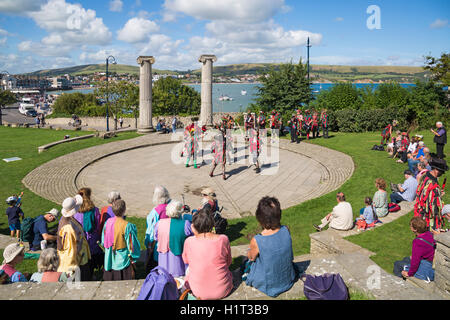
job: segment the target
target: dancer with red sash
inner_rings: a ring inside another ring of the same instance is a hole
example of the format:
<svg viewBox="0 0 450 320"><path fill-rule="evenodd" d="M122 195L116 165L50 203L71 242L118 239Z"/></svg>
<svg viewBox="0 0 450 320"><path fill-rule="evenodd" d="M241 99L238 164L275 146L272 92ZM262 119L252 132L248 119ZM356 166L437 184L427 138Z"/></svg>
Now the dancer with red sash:
<svg viewBox="0 0 450 320"><path fill-rule="evenodd" d="M215 128L221 132L215 136L213 142L211 146L211 150L214 155L212 165L212 169L210 173L210 177L214 177L214 172L217 166L220 164L222 165L222 176L223 180L226 180L225 165L226 167L226 152L227 144L226 133L227 129L226 128L226 124L223 123Z"/></svg>
<svg viewBox="0 0 450 320"><path fill-rule="evenodd" d="M314 140L316 137L318 138L320 134L319 129L319 120L318 113L316 112L314 112L312 116L312 120L311 124L312 124L311 128L313 135Z"/></svg>
<svg viewBox="0 0 450 320"><path fill-rule="evenodd" d="M321 124L323 131L323 138L328 139L328 119L327 110L325 109L323 109L320 118Z"/></svg>
<svg viewBox="0 0 450 320"><path fill-rule="evenodd" d="M418 216L423 218L427 222L427 226L431 232L438 232L444 226L444 218L442 214L443 203L442 198L442 191L438 181L438 178L444 174L449 169L445 160L434 158L429 164L432 170L426 173L421 179L416 192L416 201L414 209L414 216Z"/></svg>
<svg viewBox="0 0 450 320"><path fill-rule="evenodd" d="M394 127L396 127L398 123L395 119L392 124L390 124L382 131L381 136L382 136L381 145L384 145L389 141L393 131Z"/></svg>
<svg viewBox="0 0 450 320"><path fill-rule="evenodd" d="M251 158L252 156L253 163L255 166L255 171L257 174L261 172L259 161L260 152L261 146L261 139L259 130L252 129L251 131L250 129L250 145L249 150Z"/></svg>

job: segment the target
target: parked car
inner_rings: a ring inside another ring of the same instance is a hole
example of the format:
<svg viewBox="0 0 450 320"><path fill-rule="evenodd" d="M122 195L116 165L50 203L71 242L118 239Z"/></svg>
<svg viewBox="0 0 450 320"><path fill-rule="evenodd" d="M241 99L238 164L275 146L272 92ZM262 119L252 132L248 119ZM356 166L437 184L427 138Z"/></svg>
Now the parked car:
<svg viewBox="0 0 450 320"><path fill-rule="evenodd" d="M35 117L37 116L37 112L34 110L30 110L26 112L26 116L29 117Z"/></svg>

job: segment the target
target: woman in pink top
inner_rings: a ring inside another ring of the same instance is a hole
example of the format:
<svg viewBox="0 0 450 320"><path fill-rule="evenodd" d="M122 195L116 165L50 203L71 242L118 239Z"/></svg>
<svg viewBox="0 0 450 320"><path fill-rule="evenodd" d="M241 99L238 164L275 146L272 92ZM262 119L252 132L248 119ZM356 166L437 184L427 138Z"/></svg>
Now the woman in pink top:
<svg viewBox="0 0 450 320"><path fill-rule="evenodd" d="M209 210L201 210L193 216L192 229L194 236L186 239L182 256L185 263L190 265L185 279L188 287L197 298L204 300L218 300L224 298L230 294L233 288L232 275L228 267L232 264L231 249L228 237L224 235L217 235L212 232L214 225L214 220Z"/></svg>

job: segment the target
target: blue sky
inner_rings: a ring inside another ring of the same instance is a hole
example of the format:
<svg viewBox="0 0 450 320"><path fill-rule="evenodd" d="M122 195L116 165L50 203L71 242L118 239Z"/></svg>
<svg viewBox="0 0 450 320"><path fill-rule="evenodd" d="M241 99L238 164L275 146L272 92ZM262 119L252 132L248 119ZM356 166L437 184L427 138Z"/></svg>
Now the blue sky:
<svg viewBox="0 0 450 320"><path fill-rule="evenodd" d="M218 58L217 65L240 63L279 62L297 61L301 57L306 60L306 39L310 36L312 43L311 64L422 66L424 55L440 56L442 52L449 52L450 26L450 0L421 1L417 0L332 0L304 1L282 0L223 0L219 1L203 0L108 0L96 1L78 0L0 0L0 69L13 74L45 69L104 62L107 56L113 55L120 64L136 65L136 58L140 55L151 55L156 58L155 69L186 70L199 68L198 57L202 54L215 54ZM375 12L366 13L370 5L376 5L379 9L380 29L368 29L368 22Z"/></svg>

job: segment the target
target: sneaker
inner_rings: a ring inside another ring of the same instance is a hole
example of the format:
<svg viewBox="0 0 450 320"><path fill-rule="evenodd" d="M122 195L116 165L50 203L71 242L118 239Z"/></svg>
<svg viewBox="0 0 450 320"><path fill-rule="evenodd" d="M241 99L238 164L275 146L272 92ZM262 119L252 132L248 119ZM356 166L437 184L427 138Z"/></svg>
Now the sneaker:
<svg viewBox="0 0 450 320"><path fill-rule="evenodd" d="M313 227L317 230L315 231L321 232L322 230L322 228L317 225L313 225Z"/></svg>

